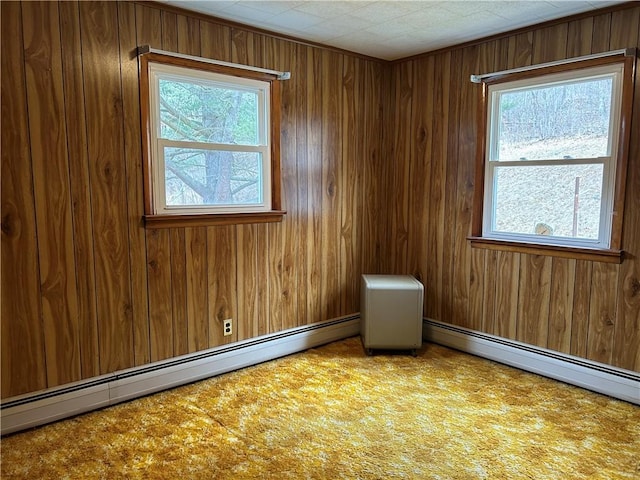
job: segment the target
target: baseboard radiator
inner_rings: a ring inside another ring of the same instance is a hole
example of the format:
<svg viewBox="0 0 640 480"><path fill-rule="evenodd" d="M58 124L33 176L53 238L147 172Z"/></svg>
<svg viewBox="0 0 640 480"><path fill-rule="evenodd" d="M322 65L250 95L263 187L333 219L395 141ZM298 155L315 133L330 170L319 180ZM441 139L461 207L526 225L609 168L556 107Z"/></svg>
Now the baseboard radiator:
<svg viewBox="0 0 640 480"><path fill-rule="evenodd" d="M295 328L207 350L97 377L56 388L7 399L1 404L1 434L4 435L112 405L160 391L186 384L291 354L358 334L360 330L359 313L333 320Z"/></svg>
<svg viewBox="0 0 640 480"><path fill-rule="evenodd" d="M423 340L460 350L465 352L548 377L616 398L640 405L640 373L614 367L596 362L480 332L432 320L426 318L423 323Z"/></svg>
<svg viewBox="0 0 640 480"><path fill-rule="evenodd" d="M4 435L112 405L167 389L183 385L270 360L359 334L360 330L360 317L356 314L329 321L296 328L219 347L58 387L7 399L1 403L0 434ZM425 319L423 325L423 340L459 350L640 405L640 374L464 328L432 320Z"/></svg>

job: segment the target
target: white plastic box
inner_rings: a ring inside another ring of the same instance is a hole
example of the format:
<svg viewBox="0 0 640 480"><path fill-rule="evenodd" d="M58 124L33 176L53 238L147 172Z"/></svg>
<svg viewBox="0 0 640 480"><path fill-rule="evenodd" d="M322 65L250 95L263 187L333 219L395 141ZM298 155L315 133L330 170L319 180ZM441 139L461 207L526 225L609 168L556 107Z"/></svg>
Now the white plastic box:
<svg viewBox="0 0 640 480"><path fill-rule="evenodd" d="M413 277L408 275L373 275L367 274L362 276L361 301L361 334L363 343L368 355L375 349L393 349L412 350L413 355L422 344L423 285Z"/></svg>

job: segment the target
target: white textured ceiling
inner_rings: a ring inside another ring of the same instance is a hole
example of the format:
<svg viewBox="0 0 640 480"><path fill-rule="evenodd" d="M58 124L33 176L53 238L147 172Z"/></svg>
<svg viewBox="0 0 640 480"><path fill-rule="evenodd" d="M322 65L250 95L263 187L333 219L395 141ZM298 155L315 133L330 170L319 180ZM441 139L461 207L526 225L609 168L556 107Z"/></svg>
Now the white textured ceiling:
<svg viewBox="0 0 640 480"><path fill-rule="evenodd" d="M457 44L522 27L623 2L613 1L578 1L566 0L544 1L535 0L485 1L454 0L446 1L417 0L405 1L328 0L323 1L309 0L305 1L271 0L247 1L164 0L166 3L271 31L387 60L393 60Z"/></svg>

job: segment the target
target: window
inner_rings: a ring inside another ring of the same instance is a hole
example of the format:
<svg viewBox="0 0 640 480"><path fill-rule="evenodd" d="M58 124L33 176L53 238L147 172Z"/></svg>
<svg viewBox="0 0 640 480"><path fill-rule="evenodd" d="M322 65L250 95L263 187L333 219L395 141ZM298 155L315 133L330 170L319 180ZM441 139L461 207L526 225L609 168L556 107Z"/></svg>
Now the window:
<svg viewBox="0 0 640 480"><path fill-rule="evenodd" d="M149 52L141 57L141 88L143 119L147 133L145 141L145 219L148 226L173 226L195 224L246 223L278 221L284 212L280 212L279 145L279 90L275 75Z"/></svg>
<svg viewBox="0 0 640 480"><path fill-rule="evenodd" d="M485 112L479 179L483 178L481 202L481 220L474 221L476 231L471 241L476 247L483 239L493 245L525 245L549 248L543 253L557 252L563 249L611 251L619 249L628 137L625 109L625 62L609 59L591 61L581 68L564 65L524 74L500 75L495 79L486 81L484 88Z"/></svg>

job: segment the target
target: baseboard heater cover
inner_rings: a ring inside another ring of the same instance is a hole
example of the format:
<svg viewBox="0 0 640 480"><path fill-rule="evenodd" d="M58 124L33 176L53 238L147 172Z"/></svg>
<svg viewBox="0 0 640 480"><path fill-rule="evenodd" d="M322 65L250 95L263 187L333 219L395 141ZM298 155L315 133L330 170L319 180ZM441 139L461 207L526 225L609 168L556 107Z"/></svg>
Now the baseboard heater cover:
<svg viewBox="0 0 640 480"><path fill-rule="evenodd" d="M640 405L640 373L630 371L550 350L429 319L423 319L423 339L428 341L459 350L527 371L558 380L635 404Z"/></svg>
<svg viewBox="0 0 640 480"><path fill-rule="evenodd" d="M321 322L218 347L208 350L117 372L59 387L7 399L1 404L1 434L5 435L119 403L170 388L176 387L291 354L358 334L360 330L359 313L325 322Z"/></svg>

